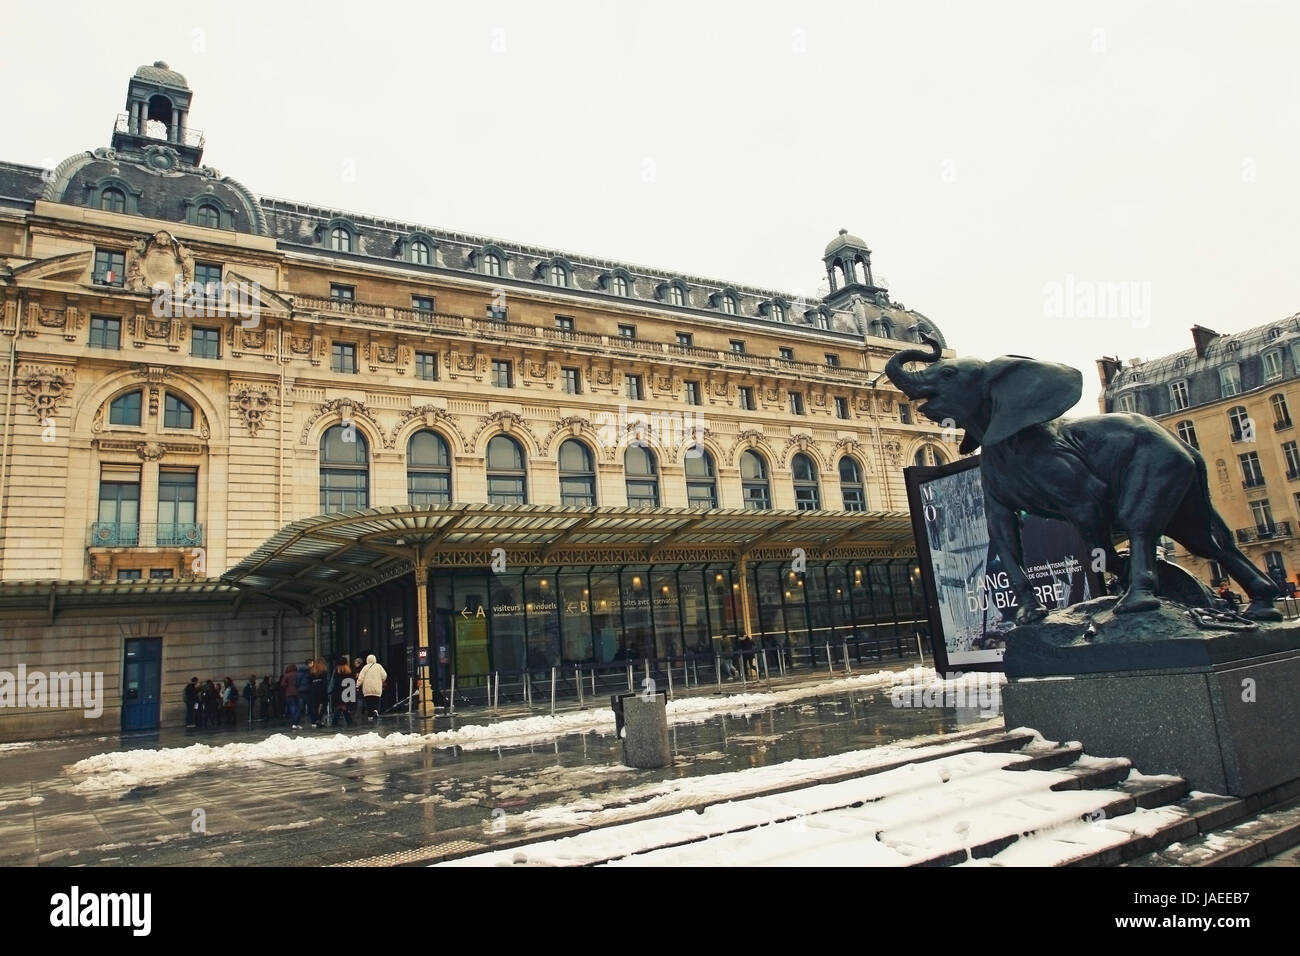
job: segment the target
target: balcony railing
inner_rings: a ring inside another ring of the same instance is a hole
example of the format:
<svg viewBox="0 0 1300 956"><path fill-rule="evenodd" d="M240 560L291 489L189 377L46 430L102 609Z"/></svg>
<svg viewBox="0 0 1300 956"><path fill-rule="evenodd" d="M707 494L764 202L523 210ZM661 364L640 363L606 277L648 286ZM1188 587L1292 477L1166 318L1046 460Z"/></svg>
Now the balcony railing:
<svg viewBox="0 0 1300 956"><path fill-rule="evenodd" d="M1247 489L1259 487L1263 487L1266 483L1264 477L1260 476L1248 477L1242 481L1243 488Z"/></svg>
<svg viewBox="0 0 1300 956"><path fill-rule="evenodd" d="M166 125L157 121L147 121L143 130L135 128L128 113L119 113L115 119L114 131L158 140L162 143L175 142L185 146L203 148L205 140L204 133L200 131L187 128L183 130L183 135L179 141L169 137ZM153 135L156 129L160 135Z"/></svg>
<svg viewBox="0 0 1300 956"><path fill-rule="evenodd" d="M1239 543L1247 544L1256 542L1282 539L1291 537L1291 523L1286 520L1269 525L1249 527L1236 530L1236 537Z"/></svg>
<svg viewBox="0 0 1300 956"><path fill-rule="evenodd" d="M89 547L118 548L130 547L151 548L182 548L202 546L204 542L203 525L198 523L178 524L151 524L108 522L92 522L89 531Z"/></svg>

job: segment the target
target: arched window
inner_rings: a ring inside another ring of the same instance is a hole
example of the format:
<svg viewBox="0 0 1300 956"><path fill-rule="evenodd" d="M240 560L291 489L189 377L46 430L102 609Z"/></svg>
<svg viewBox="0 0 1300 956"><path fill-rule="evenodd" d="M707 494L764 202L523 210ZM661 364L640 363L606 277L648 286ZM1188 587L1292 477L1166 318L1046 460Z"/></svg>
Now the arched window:
<svg viewBox="0 0 1300 956"><path fill-rule="evenodd" d="M713 509L718 507L715 464L709 452L700 445L685 450L684 459L688 507Z"/></svg>
<svg viewBox="0 0 1300 956"><path fill-rule="evenodd" d="M616 275L612 277L610 284L610 291L615 295L621 297L627 297L629 293L628 281L625 277Z"/></svg>
<svg viewBox="0 0 1300 956"><path fill-rule="evenodd" d="M482 273L489 276L501 276L502 259L497 254L489 252L483 255L482 260Z"/></svg>
<svg viewBox="0 0 1300 956"><path fill-rule="evenodd" d="M352 424L332 426L325 431L320 440L320 505L322 513L339 512L369 508L368 483L368 446L365 438Z"/></svg>
<svg viewBox="0 0 1300 956"><path fill-rule="evenodd" d="M109 425L141 426L142 392L136 391L127 393L117 397L110 404Z"/></svg>
<svg viewBox="0 0 1300 956"><path fill-rule="evenodd" d="M946 458L942 452L933 445L926 444L917 450L914 456L914 465L922 467L930 467L946 463Z"/></svg>
<svg viewBox="0 0 1300 956"><path fill-rule="evenodd" d="M670 285L667 290L668 302L671 306L685 306L685 294L683 289L677 285Z"/></svg>
<svg viewBox="0 0 1300 956"><path fill-rule="evenodd" d="M437 433L426 429L415 432L407 443L407 470L408 500L411 505L419 507L430 507L445 506L451 504L451 469L448 443Z"/></svg>
<svg viewBox="0 0 1300 956"><path fill-rule="evenodd" d="M656 459L653 453L649 449L639 446L630 446L625 453L624 460L628 507L659 507L659 488Z"/></svg>
<svg viewBox="0 0 1300 956"><path fill-rule="evenodd" d="M723 312L727 314L735 314L737 310L737 302L735 296L729 293L727 293L722 296L721 304Z"/></svg>
<svg viewBox="0 0 1300 956"><path fill-rule="evenodd" d="M550 282L553 286L562 287L568 287L569 283L569 279L568 270L562 265L557 263L551 265L549 270Z"/></svg>
<svg viewBox="0 0 1300 956"><path fill-rule="evenodd" d="M331 250L343 252L352 252L352 237L350 232L344 227L336 227L331 230L329 246Z"/></svg>
<svg viewBox="0 0 1300 956"><path fill-rule="evenodd" d="M818 510L820 506L820 495L815 464L807 455L800 453L793 456L791 465L797 510Z"/></svg>
<svg viewBox="0 0 1300 956"><path fill-rule="evenodd" d="M199 203L195 212L196 222L199 226L210 228L220 228L220 212L216 205L209 202Z"/></svg>
<svg viewBox="0 0 1300 956"><path fill-rule="evenodd" d="M1191 420L1185 420L1177 423L1176 429L1180 439L1193 448L1199 448L1197 437L1194 424Z"/></svg>
<svg viewBox="0 0 1300 956"><path fill-rule="evenodd" d="M764 510L771 508L771 499L767 465L761 456L752 450L747 450L740 456L740 468L744 508Z"/></svg>
<svg viewBox="0 0 1300 956"><path fill-rule="evenodd" d="M111 186L102 191L100 197L100 210L121 213L125 212L126 202L125 193L120 189Z"/></svg>
<svg viewBox="0 0 1300 956"><path fill-rule="evenodd" d="M774 303L771 307L771 315L774 321L784 324L787 320L787 314L785 306L779 303Z"/></svg>
<svg viewBox="0 0 1300 956"><path fill-rule="evenodd" d="M857 462L853 458L846 456L841 459L838 467L841 487L844 510L861 512L865 510L865 492L862 479L862 472Z"/></svg>
<svg viewBox="0 0 1300 956"><path fill-rule="evenodd" d="M560 445L558 455L560 494L560 504L567 506L595 506L596 500L594 457L584 442L569 438Z"/></svg>
<svg viewBox="0 0 1300 956"><path fill-rule="evenodd" d="M414 264L428 265L431 261L431 253L430 246L424 240L416 240L410 243L410 259Z"/></svg>
<svg viewBox="0 0 1300 956"><path fill-rule="evenodd" d="M1234 406L1229 410L1228 415L1230 423L1231 440L1235 442L1254 440L1254 427L1245 406Z"/></svg>
<svg viewBox="0 0 1300 956"><path fill-rule="evenodd" d="M175 395L169 393L165 395L164 412L164 427L182 429L192 429L194 425L194 414L192 406Z"/></svg>
<svg viewBox="0 0 1300 956"><path fill-rule="evenodd" d="M527 503L525 456L519 443L505 435L497 435L489 441L486 454L487 464L488 499L491 504L514 505Z"/></svg>

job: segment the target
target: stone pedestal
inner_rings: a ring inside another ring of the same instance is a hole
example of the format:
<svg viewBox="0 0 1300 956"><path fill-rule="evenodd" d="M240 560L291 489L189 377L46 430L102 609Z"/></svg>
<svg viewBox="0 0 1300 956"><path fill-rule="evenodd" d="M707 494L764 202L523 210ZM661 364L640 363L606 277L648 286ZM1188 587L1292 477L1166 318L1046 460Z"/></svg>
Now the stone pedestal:
<svg viewBox="0 0 1300 956"><path fill-rule="evenodd" d="M637 695L623 697L624 733L623 743L624 761L628 767L644 769L661 768L672 764L672 757L666 712L666 694L655 694L647 698Z"/></svg>
<svg viewBox="0 0 1300 956"><path fill-rule="evenodd" d="M1193 789L1247 798L1300 777L1300 626L1264 625L1233 631L1198 628L1177 605L1141 614L1115 616L1108 611L1115 599L1106 597L1053 614L1046 621L1010 632L1005 660L1008 682L1002 691L1006 727L1032 726L1050 740L1079 740L1089 755L1126 757L1144 774L1179 774Z"/></svg>

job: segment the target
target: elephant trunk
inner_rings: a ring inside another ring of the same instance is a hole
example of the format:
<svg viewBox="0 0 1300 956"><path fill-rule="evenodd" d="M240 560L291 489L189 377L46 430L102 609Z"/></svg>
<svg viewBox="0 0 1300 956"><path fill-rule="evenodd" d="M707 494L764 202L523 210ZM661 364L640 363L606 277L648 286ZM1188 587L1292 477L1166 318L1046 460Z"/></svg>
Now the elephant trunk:
<svg viewBox="0 0 1300 956"><path fill-rule="evenodd" d="M908 363L913 362L933 363L939 360L942 349L936 340L922 333L921 338L930 350L916 349L906 349L894 354L888 361L885 368L885 374L894 385L911 398L921 397L923 383L919 373L908 371L903 367Z"/></svg>

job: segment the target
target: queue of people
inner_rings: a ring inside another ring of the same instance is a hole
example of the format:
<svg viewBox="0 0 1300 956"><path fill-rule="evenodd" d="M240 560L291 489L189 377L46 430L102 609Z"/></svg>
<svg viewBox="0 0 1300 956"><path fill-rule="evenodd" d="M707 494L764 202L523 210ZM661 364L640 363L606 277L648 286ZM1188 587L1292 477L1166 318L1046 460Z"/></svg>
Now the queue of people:
<svg viewBox="0 0 1300 956"><path fill-rule="evenodd" d="M302 729L308 723L314 728L352 724L354 714L364 713L366 720L378 720L381 697L388 683L388 673L371 653L363 664L360 658L351 659L344 653L332 666L323 657L287 664L280 677L251 675L240 689L230 676L221 681L192 678L183 691L187 729L203 730L237 726L242 714L249 722L273 723L284 721L290 729Z"/></svg>

